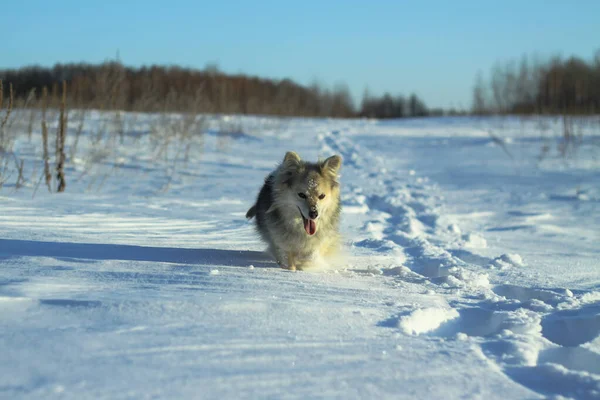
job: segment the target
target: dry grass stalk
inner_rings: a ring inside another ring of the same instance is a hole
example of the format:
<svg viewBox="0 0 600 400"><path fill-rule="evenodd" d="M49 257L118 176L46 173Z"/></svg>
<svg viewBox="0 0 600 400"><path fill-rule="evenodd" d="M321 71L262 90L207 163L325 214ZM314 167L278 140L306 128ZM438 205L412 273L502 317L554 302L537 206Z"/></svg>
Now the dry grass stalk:
<svg viewBox="0 0 600 400"><path fill-rule="evenodd" d="M5 158L3 162L2 170L0 172L0 189L2 188L5 182L7 182L11 175L12 174L7 174L8 168L8 158Z"/></svg>
<svg viewBox="0 0 600 400"><path fill-rule="evenodd" d="M67 92L66 81L63 81L62 90L62 96L60 108L60 114L59 127L57 137L57 158L56 169L58 184L57 192L64 192L66 185L65 177L64 173L65 155L64 149L66 137L67 122L66 109L66 96Z"/></svg>
<svg viewBox="0 0 600 400"><path fill-rule="evenodd" d="M80 110L78 114L79 122L75 132L75 138L70 148L70 160L72 163L75 158L76 153L78 145L79 139L82 133L86 116L85 114L86 114L85 110Z"/></svg>
<svg viewBox="0 0 600 400"><path fill-rule="evenodd" d="M14 100L12 83L10 84L9 85L9 101L5 116L1 123L0 128L4 128L7 123L11 113L13 106ZM0 94L3 90L3 88L1 84L0 83ZM0 99L0 108L2 108L2 101L4 99Z"/></svg>
<svg viewBox="0 0 600 400"><path fill-rule="evenodd" d="M33 128L35 120L35 109L32 108L30 112L29 118L28 129L28 138L30 142L32 139Z"/></svg>
<svg viewBox="0 0 600 400"><path fill-rule="evenodd" d="M20 188L24 185L25 181L23 172L24 168L24 160L19 160L13 153L15 164L17 169L18 175L17 180L15 184L15 189L19 189Z"/></svg>
<svg viewBox="0 0 600 400"><path fill-rule="evenodd" d="M35 122L36 108L35 106L32 106L29 114L28 131L28 139L31 143L32 138L33 128ZM33 88L30 91L25 104L24 107L25 109L31 103L35 100L35 96L36 90L37 89Z"/></svg>
<svg viewBox="0 0 600 400"><path fill-rule="evenodd" d="M503 151L508 155L510 159L514 161L514 158L512 154L507 147L505 141L490 131L487 131L487 132L491 139L496 145L500 146Z"/></svg>
<svg viewBox="0 0 600 400"><path fill-rule="evenodd" d="M45 179L49 192L52 192L51 182L52 180L52 176L50 170L49 162L48 145L48 131L45 118L48 104L48 92L46 87L44 87L42 93L42 102L43 102L41 127L42 131L43 149L44 171L44 175Z"/></svg>
<svg viewBox="0 0 600 400"><path fill-rule="evenodd" d="M572 117L565 114L562 118L563 123L562 138L561 142L559 143L558 150L562 158L566 160L570 157L574 157L582 141L582 132L576 133L575 118Z"/></svg>

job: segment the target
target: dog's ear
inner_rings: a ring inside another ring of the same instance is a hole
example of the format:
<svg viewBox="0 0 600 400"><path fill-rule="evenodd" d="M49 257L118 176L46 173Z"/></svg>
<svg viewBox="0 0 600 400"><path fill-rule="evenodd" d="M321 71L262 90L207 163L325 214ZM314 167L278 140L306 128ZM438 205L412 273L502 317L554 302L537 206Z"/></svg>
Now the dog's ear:
<svg viewBox="0 0 600 400"><path fill-rule="evenodd" d="M340 155L335 155L330 157L323 161L321 165L321 169L325 172L328 172L334 175L337 175L342 163L342 159Z"/></svg>
<svg viewBox="0 0 600 400"><path fill-rule="evenodd" d="M302 163L299 155L292 151L287 152L281 165L280 179L283 184L291 185L292 179L295 175L301 172L303 164Z"/></svg>
<svg viewBox="0 0 600 400"><path fill-rule="evenodd" d="M298 169L300 166L301 160L300 156L296 153L292 151L288 151L285 155L283 162L283 165L284 169Z"/></svg>

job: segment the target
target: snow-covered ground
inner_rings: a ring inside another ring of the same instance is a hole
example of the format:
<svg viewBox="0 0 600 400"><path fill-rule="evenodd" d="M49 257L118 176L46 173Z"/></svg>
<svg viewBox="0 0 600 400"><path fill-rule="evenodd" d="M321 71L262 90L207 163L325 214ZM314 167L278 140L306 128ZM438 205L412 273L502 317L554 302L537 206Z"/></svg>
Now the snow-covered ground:
<svg viewBox="0 0 600 400"><path fill-rule="evenodd" d="M114 114L91 113L74 150L77 122L68 133L67 193L49 194L43 183L36 189L42 167L39 131L27 138L27 118L12 123L12 133L22 131L12 146L18 159L24 160L26 185L16 190L14 175L0 190L0 398L200 398L483 398L600 398L600 124L590 119L580 144L572 149L560 137L564 125L558 120L452 118L396 121L281 119L234 117L206 119L208 130L184 133L186 124L176 117L128 114L116 129ZM252 204L265 175L281 160L286 150L294 150L308 160L337 153L342 155L343 221L347 266L309 272L280 270L262 251L264 247L243 215Z"/></svg>

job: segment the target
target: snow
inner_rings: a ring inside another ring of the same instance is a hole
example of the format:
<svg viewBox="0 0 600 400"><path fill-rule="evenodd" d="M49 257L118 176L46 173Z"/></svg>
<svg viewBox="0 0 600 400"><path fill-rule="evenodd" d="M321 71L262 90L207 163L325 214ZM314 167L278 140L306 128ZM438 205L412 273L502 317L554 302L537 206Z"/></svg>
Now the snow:
<svg viewBox="0 0 600 400"><path fill-rule="evenodd" d="M15 154L25 161L26 186L17 190L10 178L0 191L0 398L396 398L600 398L600 173L598 129L586 124L584 139L573 157L564 157L553 150L540 158L540 148L549 143L554 150L561 143L559 120L536 121L513 118L447 118L392 121L292 119L207 115L208 132L173 135L182 116L125 114L127 132L121 137L111 132L112 113L90 113L72 162L68 164L66 194L49 194L43 185L35 190L40 171L40 132L28 140L25 123L15 122ZM304 272L282 271L263 251L264 247L244 215L253 202L263 180L289 149L312 161L338 153L344 158L341 174L343 210L344 260ZM73 132L69 131L67 155L74 145ZM218 131L224 122L240 131Z"/></svg>
<svg viewBox="0 0 600 400"><path fill-rule="evenodd" d="M400 329L407 334L413 334L417 335L435 330L441 326L442 324L459 316L458 310L451 308L446 309L438 308L426 308L413 311L408 315L401 317L398 324Z"/></svg>

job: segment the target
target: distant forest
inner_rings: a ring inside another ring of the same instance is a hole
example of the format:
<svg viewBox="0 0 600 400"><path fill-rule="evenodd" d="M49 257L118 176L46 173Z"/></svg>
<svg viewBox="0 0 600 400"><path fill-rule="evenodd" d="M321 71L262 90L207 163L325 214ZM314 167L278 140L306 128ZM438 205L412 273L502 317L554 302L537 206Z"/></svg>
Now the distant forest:
<svg viewBox="0 0 600 400"><path fill-rule="evenodd" d="M498 63L492 68L489 79L486 81L481 74L477 77L473 92L473 113L478 114L498 113L503 114L600 114L600 49L591 62L575 57L564 59L557 57L542 61L537 58L524 56L518 61L511 61L504 63Z"/></svg>
<svg viewBox="0 0 600 400"><path fill-rule="evenodd" d="M288 116L395 118L456 114L460 112L429 109L416 94L371 96L366 90L360 104L356 107L347 85L336 85L332 90L317 84L303 86L288 79L278 80L224 73L215 66L209 66L202 70L184 68L173 66L128 67L118 62L107 62L99 64L58 64L53 67L30 66L17 69L0 70L0 79L4 81L4 98L8 97L11 84L17 105L33 107L39 106L42 90L45 86L50 94L50 106L59 104L61 83L66 80L69 107L151 112L179 112L245 114ZM600 114L600 50L590 62L576 57L565 59L558 57L545 60L524 56L518 61L500 62L494 65L486 81L481 73L476 77L471 113L481 115L492 114Z"/></svg>
<svg viewBox="0 0 600 400"><path fill-rule="evenodd" d="M155 66L135 68L125 66L119 62L108 62L100 64L58 64L53 67L34 66L0 71L0 77L4 82L4 97L8 95L9 83L13 86L14 97L23 105L37 107L44 86L49 90L51 101L58 105L60 96L59 92L62 82L67 82L69 108L91 108L103 110L119 110L153 112L162 111L166 112L229 113L290 116L351 117L397 118L415 116L425 116L430 113L424 103L414 94L408 97L385 95L376 98L366 94L358 111L346 85L337 85L332 91L316 84L306 87L288 79L280 80L267 79L243 75L231 75L223 73L214 65L201 70L176 67Z"/></svg>

